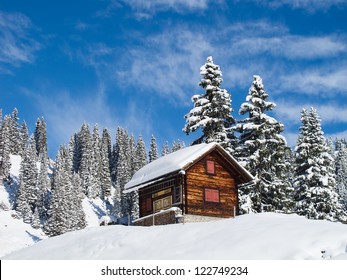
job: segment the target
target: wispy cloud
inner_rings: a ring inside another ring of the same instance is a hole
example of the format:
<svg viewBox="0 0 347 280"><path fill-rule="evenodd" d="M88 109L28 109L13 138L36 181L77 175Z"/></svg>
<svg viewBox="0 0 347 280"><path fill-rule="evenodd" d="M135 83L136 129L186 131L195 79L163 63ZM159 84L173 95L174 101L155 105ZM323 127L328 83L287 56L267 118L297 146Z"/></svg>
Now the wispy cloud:
<svg viewBox="0 0 347 280"><path fill-rule="evenodd" d="M281 34L281 36L261 37L263 36L255 37L250 36L243 38L239 38L233 41L232 51L235 55L241 53L247 55L271 54L272 56L283 57L289 59L315 59L335 56L341 53L345 53L347 51L346 42L338 39L333 36L311 37L286 34Z"/></svg>
<svg viewBox="0 0 347 280"><path fill-rule="evenodd" d="M280 77L280 83L282 91L288 91L297 92L303 94L315 95L319 95L323 97L329 97L345 95L346 97L347 91L346 83L347 79L347 70L346 66L337 66L331 67L329 64L328 66L312 69L301 71L298 73L289 73Z"/></svg>
<svg viewBox="0 0 347 280"><path fill-rule="evenodd" d="M153 0L149 1L137 0L111 0L106 8L97 12L97 16L106 17L111 16L115 10L119 9L122 5L126 5L130 7L133 11L135 16L139 19L146 19L150 18L154 15L159 12L164 12L169 10L174 11L181 14L193 12L207 10L209 2L213 2L210 0ZM213 4L218 4L222 2L222 0L215 0Z"/></svg>
<svg viewBox="0 0 347 280"><path fill-rule="evenodd" d="M194 87L197 85L199 77L198 71L201 60L214 52L214 49L202 34L181 26L180 28L152 36L144 39L143 44L147 47L135 47L127 51L123 56L124 60L119 63L119 67L116 73L119 81L124 81L123 86L135 86L140 91L144 90L156 94L174 101L181 102L185 100L189 100L192 93L187 93L186 89Z"/></svg>
<svg viewBox="0 0 347 280"><path fill-rule="evenodd" d="M293 123L297 124L300 123L300 114L303 108L308 108L312 107L316 108L319 115L321 119L323 124L342 123L347 124L347 105L333 103L327 104L318 104L315 102L297 102L280 100L276 102L277 104L276 110L274 111L279 120L289 123L293 124Z"/></svg>
<svg viewBox="0 0 347 280"><path fill-rule="evenodd" d="M337 6L337 7L342 6L346 6L346 3L347 4L345 0L242 0L243 1L254 2L258 4L259 5L266 6L272 8L278 8L283 6L287 6L294 9L304 9L310 12L314 12L320 10L326 10L332 7ZM240 2L241 0L235 0L236 2Z"/></svg>
<svg viewBox="0 0 347 280"><path fill-rule="evenodd" d="M11 67L18 67L24 63L33 63L35 59L35 53L43 47L38 41L32 38L31 33L35 28L29 18L23 14L19 13L6 13L0 11L0 69L4 69L3 72L11 73Z"/></svg>

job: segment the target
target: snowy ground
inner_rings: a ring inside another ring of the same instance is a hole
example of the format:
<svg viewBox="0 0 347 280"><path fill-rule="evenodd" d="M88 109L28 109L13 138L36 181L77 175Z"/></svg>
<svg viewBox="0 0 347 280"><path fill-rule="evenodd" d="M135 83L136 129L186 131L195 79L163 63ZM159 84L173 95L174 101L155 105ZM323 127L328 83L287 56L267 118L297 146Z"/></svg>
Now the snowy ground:
<svg viewBox="0 0 347 280"><path fill-rule="evenodd" d="M294 215L288 215L268 213L239 216L234 219L227 219L213 222L150 227L136 227L118 226L98 227L88 228L77 232L72 232L56 237L43 240L34 245L7 255L2 259L77 259L81 260L96 259L182 259L266 259L270 260L287 259L294 259L298 260L330 258L347 259L347 225L323 221L306 220L308 219Z"/></svg>

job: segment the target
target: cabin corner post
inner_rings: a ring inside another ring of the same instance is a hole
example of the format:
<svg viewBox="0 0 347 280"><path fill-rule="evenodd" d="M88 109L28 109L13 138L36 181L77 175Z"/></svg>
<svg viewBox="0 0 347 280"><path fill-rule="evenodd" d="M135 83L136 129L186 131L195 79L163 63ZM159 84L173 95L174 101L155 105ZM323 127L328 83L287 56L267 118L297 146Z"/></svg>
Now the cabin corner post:
<svg viewBox="0 0 347 280"><path fill-rule="evenodd" d="M188 214L187 213L187 204L188 206L187 199L187 178L186 173L181 175L182 177L182 208L182 215Z"/></svg>

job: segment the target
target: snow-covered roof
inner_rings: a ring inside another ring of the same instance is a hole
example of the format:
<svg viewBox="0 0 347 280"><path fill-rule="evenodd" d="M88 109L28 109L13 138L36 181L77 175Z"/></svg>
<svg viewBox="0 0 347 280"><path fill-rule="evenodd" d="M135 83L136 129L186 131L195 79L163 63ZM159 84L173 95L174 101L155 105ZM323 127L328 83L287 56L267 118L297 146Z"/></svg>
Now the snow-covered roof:
<svg viewBox="0 0 347 280"><path fill-rule="evenodd" d="M233 157L226 152L221 146L216 143L204 143L195 145L184 148L170 154L164 156L148 164L136 172L130 181L126 184L124 188L125 192L130 192L138 189L145 186L148 182L152 183L156 180L159 180L165 175L177 172L185 171L192 163L217 147L221 150L224 150L225 154L229 156L231 161L238 165L249 178L253 178L251 174L240 165L236 161Z"/></svg>

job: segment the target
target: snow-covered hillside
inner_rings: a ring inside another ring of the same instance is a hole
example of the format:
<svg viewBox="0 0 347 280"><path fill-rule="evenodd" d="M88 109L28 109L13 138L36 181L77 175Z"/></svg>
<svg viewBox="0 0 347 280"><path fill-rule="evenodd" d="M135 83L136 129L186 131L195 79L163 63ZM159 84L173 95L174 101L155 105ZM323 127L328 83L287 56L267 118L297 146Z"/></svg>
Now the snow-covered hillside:
<svg viewBox="0 0 347 280"><path fill-rule="evenodd" d="M18 216L14 210L12 210L18 188L18 181L21 157L16 155L11 155L11 167L10 171L12 183L11 184L5 183L6 184L0 183L0 259L5 255L17 250L30 246L44 239L48 238L41 229L33 229L30 224L24 223L23 220L18 218ZM86 215L87 227L94 227L99 226L99 219L110 211L109 210L110 205L107 206L105 202L100 199L90 200L86 197L83 201L83 208ZM51 169L48 173L52 173Z"/></svg>
<svg viewBox="0 0 347 280"><path fill-rule="evenodd" d="M4 259L272 259L315 259L330 258L347 259L347 225L325 221L310 220L296 215L289 215L270 213L241 215L234 219L228 219L212 222L149 227L137 227L115 226L88 228L41 241L34 245L5 256Z"/></svg>

